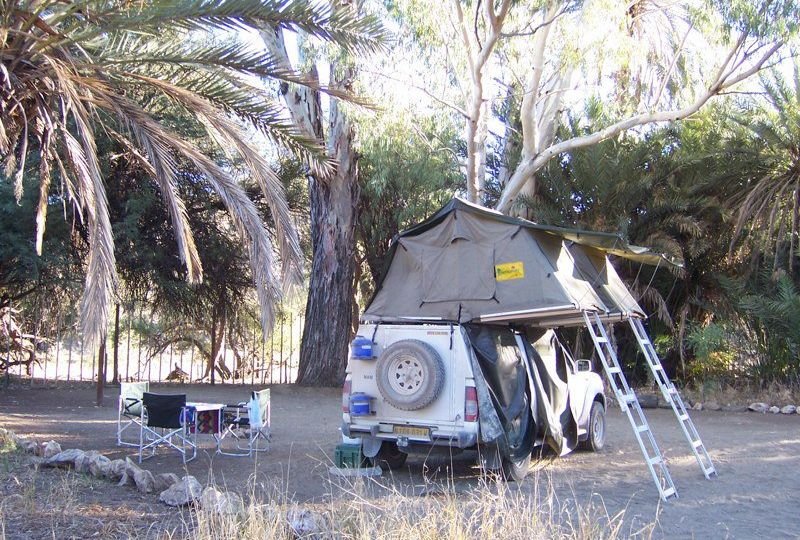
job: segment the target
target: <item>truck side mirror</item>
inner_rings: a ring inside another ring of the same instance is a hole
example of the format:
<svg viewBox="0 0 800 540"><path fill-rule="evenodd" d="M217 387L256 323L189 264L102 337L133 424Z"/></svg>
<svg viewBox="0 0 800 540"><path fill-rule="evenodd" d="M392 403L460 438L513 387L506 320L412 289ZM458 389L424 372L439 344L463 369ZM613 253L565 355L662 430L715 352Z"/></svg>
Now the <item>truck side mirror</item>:
<svg viewBox="0 0 800 540"><path fill-rule="evenodd" d="M580 359L576 361L576 363L578 372L588 372L592 371L592 364L591 360L584 359Z"/></svg>

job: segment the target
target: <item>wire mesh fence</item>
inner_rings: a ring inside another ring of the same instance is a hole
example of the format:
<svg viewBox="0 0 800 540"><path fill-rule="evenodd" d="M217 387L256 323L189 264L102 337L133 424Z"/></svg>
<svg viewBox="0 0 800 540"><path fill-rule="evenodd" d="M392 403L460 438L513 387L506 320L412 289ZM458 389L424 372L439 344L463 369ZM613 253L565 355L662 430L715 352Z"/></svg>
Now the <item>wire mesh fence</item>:
<svg viewBox="0 0 800 540"><path fill-rule="evenodd" d="M153 317L131 309L122 319L117 336L111 328L106 345L105 366L106 382L130 381L181 382L211 381L208 348L197 344L199 340L187 340L175 339L165 346L157 344L140 329L153 325ZM288 313L279 317L271 333L265 337L260 327L255 326L237 333L234 347L231 339L223 339L215 366L213 381L224 384L270 384L291 383L296 379L299 360L299 351L304 319L302 315ZM84 342L78 333L61 330L54 336L26 335L26 347L15 347L10 336L6 335L6 343L0 345L0 372L20 377L47 381L96 381L100 367L99 345Z"/></svg>

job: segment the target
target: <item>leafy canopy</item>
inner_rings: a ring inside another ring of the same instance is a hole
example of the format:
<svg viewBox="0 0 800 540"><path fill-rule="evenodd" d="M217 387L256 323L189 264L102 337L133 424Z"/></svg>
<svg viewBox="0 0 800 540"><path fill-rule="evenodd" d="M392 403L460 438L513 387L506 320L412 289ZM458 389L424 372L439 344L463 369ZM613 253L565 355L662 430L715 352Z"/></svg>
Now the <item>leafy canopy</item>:
<svg viewBox="0 0 800 540"><path fill-rule="evenodd" d="M191 163L220 197L245 244L258 295L264 328L271 324L273 305L284 287L300 280L300 249L280 183L243 124L303 160L313 170L329 170L332 166L319 142L303 136L281 113L279 105L268 97L252 76L314 86L314 81L288 68L267 52L249 50L244 36L266 26L299 29L357 52L379 49L386 36L376 20L358 17L348 8L330 8L302 1L254 0L199 0L124 2L117 0L11 0L0 5L0 156L6 160L6 175L13 183L17 201L22 196L24 175L29 152L38 154L39 200L37 211L37 251L41 252L51 183L58 182L59 196L72 202L88 229L90 246L82 307L83 335L90 340L104 336L109 305L117 280L114 247L106 190L97 143L98 133L105 133L123 147L126 159L135 160L156 181L174 229L178 250L190 282L200 282L204 272L179 190L178 161ZM240 160L266 197L274 223L283 275L276 275L273 242L256 208L229 170L162 122L158 112L168 105L182 108L196 120L212 143ZM233 30L232 40L218 43L208 38L216 33ZM339 91L319 88L333 95L347 97Z"/></svg>

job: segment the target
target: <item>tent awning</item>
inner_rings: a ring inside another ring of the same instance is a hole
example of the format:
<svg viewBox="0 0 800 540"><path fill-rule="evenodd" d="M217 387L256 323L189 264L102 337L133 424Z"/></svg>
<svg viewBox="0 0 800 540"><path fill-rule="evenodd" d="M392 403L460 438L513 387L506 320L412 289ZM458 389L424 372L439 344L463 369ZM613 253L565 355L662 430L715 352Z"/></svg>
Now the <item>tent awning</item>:
<svg viewBox="0 0 800 540"><path fill-rule="evenodd" d="M454 210L464 210L489 217L494 220L548 233L568 241L600 250L607 254L616 256L644 264L655 265L667 264L676 267L683 267L683 260L653 251L646 247L630 244L618 233L600 232L538 224L522 218L508 216L494 210L471 203L458 197L454 197L431 217L424 221L401 232L397 238L417 235L437 225L448 214Z"/></svg>

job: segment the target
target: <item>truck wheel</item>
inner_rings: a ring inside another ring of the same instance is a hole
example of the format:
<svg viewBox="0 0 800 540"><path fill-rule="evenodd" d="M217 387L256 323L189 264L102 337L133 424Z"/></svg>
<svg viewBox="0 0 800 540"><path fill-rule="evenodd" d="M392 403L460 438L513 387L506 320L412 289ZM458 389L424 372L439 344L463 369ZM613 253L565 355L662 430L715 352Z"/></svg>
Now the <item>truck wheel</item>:
<svg viewBox="0 0 800 540"><path fill-rule="evenodd" d="M407 454L399 450L395 442L384 441L375 457L371 458L373 466L377 466L383 469L394 470L403 466L407 458Z"/></svg>
<svg viewBox="0 0 800 540"><path fill-rule="evenodd" d="M588 429L588 437L585 441L581 442L581 448L585 450L597 452L603 448L605 440L605 409L602 403L594 401L590 410Z"/></svg>
<svg viewBox="0 0 800 540"><path fill-rule="evenodd" d="M504 476L507 481L512 481L519 482L523 481L529 472L531 459L531 454L529 453L523 458L518 460L514 460L510 458L503 458L503 470Z"/></svg>
<svg viewBox="0 0 800 540"><path fill-rule="evenodd" d="M389 346L381 355L377 363L377 384L380 392L386 401L397 409L410 411L424 408L435 400L443 388L445 377L444 366L437 352L428 344L418 340L401 340Z"/></svg>

